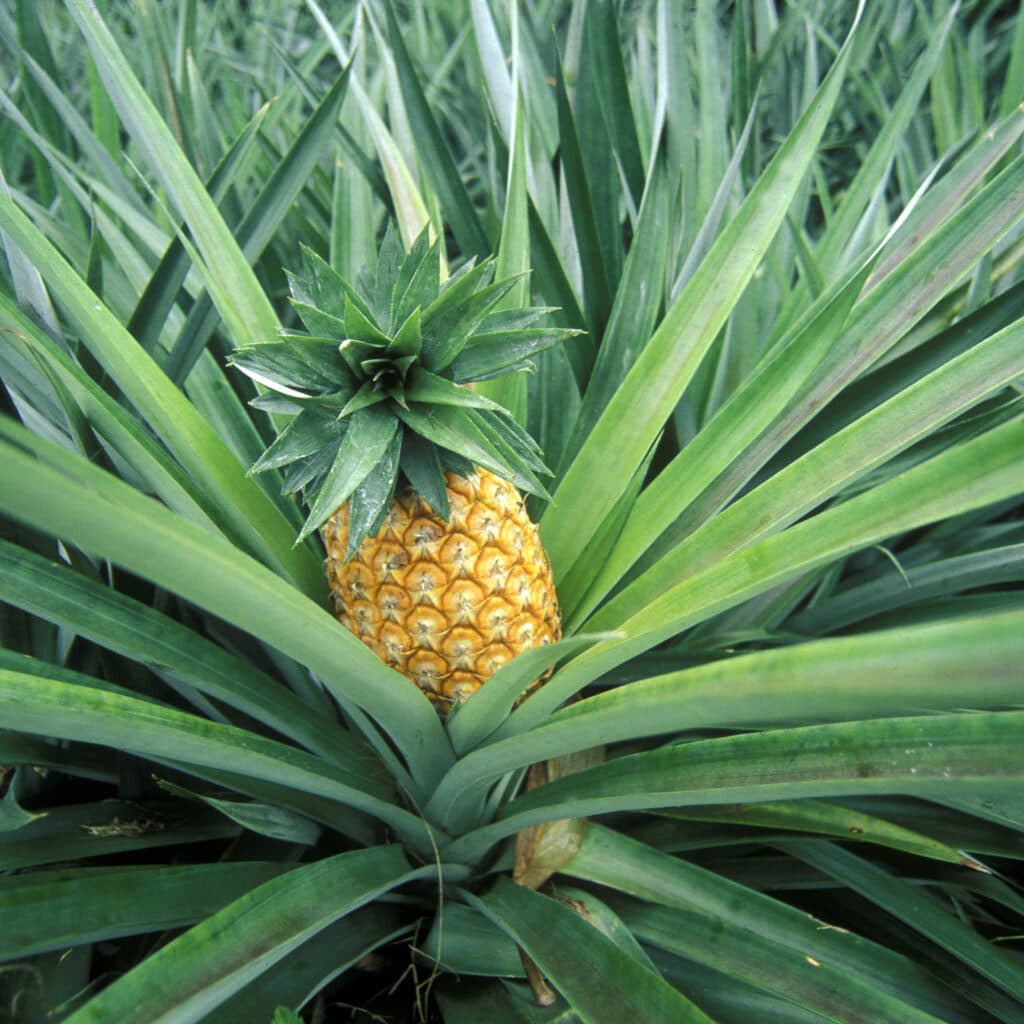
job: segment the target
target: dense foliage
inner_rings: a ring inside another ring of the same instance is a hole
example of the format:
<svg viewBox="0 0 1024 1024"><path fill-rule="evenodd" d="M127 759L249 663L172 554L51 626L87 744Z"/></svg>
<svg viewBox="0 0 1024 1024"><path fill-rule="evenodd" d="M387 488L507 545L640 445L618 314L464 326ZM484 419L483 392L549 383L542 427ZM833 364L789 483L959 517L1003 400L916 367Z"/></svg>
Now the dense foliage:
<svg viewBox="0 0 1024 1024"><path fill-rule="evenodd" d="M0 18L0 1022L320 1021L856 1022L987 1024L1024 1020L1024 756L1024 274L1024 18L1003 3L663 0L324 2L12 0ZM296 539L308 514L277 469L248 473L289 417L230 362L301 327L288 292L305 248L355 281L390 228L408 249L421 234L439 241L446 274L493 258L495 280L515 279L506 308L544 305L567 340L541 351L508 348L513 373L476 386L538 440L554 476L529 501L555 574L566 639L515 658L446 720L329 614L319 535ZM551 680L518 705L523 688L553 665Z"/></svg>

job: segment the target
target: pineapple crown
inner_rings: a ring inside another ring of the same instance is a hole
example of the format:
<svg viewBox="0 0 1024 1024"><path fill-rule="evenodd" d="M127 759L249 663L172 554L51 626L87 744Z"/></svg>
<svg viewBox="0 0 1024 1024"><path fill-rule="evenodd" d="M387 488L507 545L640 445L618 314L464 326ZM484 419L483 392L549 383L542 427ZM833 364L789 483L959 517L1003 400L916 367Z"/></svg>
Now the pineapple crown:
<svg viewBox="0 0 1024 1024"><path fill-rule="evenodd" d="M350 502L348 556L382 525L401 477L444 519L450 517L444 471L465 475L478 464L514 482L521 490L547 497L539 475L550 475L537 444L502 406L464 385L532 367L529 356L581 332L535 325L551 309L539 307L495 308L521 277L494 281L494 259L467 264L441 284L439 248L424 230L407 253L390 227L383 241L375 267L364 269L357 289L308 247L302 247L302 274L288 274L292 303L308 332L283 331L279 341L239 348L230 363L270 390L252 402L258 408L294 416L249 472L284 468L284 492L304 491L310 509L297 543L317 529L346 501Z"/></svg>

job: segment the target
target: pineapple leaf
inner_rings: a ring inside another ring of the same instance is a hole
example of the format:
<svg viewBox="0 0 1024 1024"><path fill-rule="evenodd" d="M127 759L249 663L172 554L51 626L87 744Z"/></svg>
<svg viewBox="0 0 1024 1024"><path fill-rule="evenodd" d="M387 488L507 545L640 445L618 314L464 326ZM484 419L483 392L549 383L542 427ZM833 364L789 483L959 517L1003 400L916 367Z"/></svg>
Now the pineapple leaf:
<svg viewBox="0 0 1024 1024"><path fill-rule="evenodd" d="M406 258L400 235L393 222L389 220L373 273L372 289L367 293L373 297L372 305L377 322L384 331L389 332L395 327L392 317L394 292L396 283ZM350 333L354 333L354 329L350 327ZM367 273L369 279L369 267Z"/></svg>
<svg viewBox="0 0 1024 1024"><path fill-rule="evenodd" d="M448 494L444 478L444 473L437 447L422 437L414 430L403 430L402 450L400 460L400 469L412 487L426 502L436 515L447 521L450 514Z"/></svg>
<svg viewBox="0 0 1024 1024"><path fill-rule="evenodd" d="M309 489L316 490L323 481L336 459L342 440L340 436L338 440L321 445L317 451L304 460L298 460L290 465L283 475L282 486L282 493L286 495Z"/></svg>
<svg viewBox="0 0 1024 1024"><path fill-rule="evenodd" d="M478 333L485 334L496 332L511 332L524 328L549 315L559 312L558 307L524 307L522 308L500 309L489 313L481 320L477 328Z"/></svg>
<svg viewBox="0 0 1024 1024"><path fill-rule="evenodd" d="M137 302L127 325L129 331L147 351L153 351L172 307L185 280L189 267L189 256L179 237L174 235ZM221 203L231 183L248 157L269 110L265 105L248 122L214 169L207 182L207 188L215 202Z"/></svg>
<svg viewBox="0 0 1024 1024"><path fill-rule="evenodd" d="M313 455L324 447L339 444L346 429L335 412L308 405L283 429L277 438L252 467L249 473L256 473L283 466ZM289 493L297 488L291 487Z"/></svg>
<svg viewBox="0 0 1024 1024"><path fill-rule="evenodd" d="M389 337L377 324L374 320L366 317L362 312L360 308L346 293L345 298L344 331L344 338L375 345L385 345L390 341Z"/></svg>
<svg viewBox="0 0 1024 1024"><path fill-rule="evenodd" d="M439 242L429 243L429 228L424 228L404 260L395 283L392 304L392 324L404 324L416 309L425 307L438 296L440 284Z"/></svg>
<svg viewBox="0 0 1024 1024"><path fill-rule="evenodd" d="M188 224L207 269L217 280L217 291L231 306L222 310L226 322L245 332L235 340L239 344L268 341L274 336L278 325L276 314L237 242L166 123L139 82L97 8L72 3L65 7L86 40L108 93L133 140L145 154L149 170L154 174Z"/></svg>
<svg viewBox="0 0 1024 1024"><path fill-rule="evenodd" d="M361 410L378 404L387 400L388 396L375 386L372 381L365 381L358 390L343 407L338 414L338 419L342 420Z"/></svg>
<svg viewBox="0 0 1024 1024"><path fill-rule="evenodd" d="M530 356L583 333L579 330L553 327L526 328L486 333L474 333L451 363L452 378L461 383L475 381L491 376L524 360Z"/></svg>
<svg viewBox="0 0 1024 1024"><path fill-rule="evenodd" d="M585 917L558 900L539 894L500 876L493 888L481 898L468 893L464 897L517 942L536 964L545 977L584 1020L603 1020L611 999L624 1020L671 1021L681 1024L714 1024L710 1018L662 978L617 945Z"/></svg>
<svg viewBox="0 0 1024 1024"><path fill-rule="evenodd" d="M304 273L302 277L289 273L288 278L293 298L297 301L319 309L340 321L344 321L346 300L355 306L364 318L370 321L374 319L372 312L360 293L347 282L335 269L307 245L301 243L300 248Z"/></svg>
<svg viewBox="0 0 1024 1024"><path fill-rule="evenodd" d="M459 281L458 291L451 289L443 294L423 313L424 365L433 372L438 372L448 367L463 348L484 317L518 282L515 277L479 287L479 282L486 279L493 270L493 265L487 262ZM472 285L478 289L464 294Z"/></svg>
<svg viewBox="0 0 1024 1024"><path fill-rule="evenodd" d="M323 483L319 488L299 537L299 541L323 525L336 509L348 499L389 449L398 427L395 417L374 406L356 411L349 419L349 425L334 461Z"/></svg>
<svg viewBox="0 0 1024 1024"><path fill-rule="evenodd" d="M253 974L262 972L339 919L366 903L417 876L395 845L348 852L302 866L257 887L170 942L138 968L109 986L83 1009L67 1019L75 1024L101 1020L129 1019L133 1014L141 1019L199 1019L243 987ZM258 941L263 951L255 964L250 953L252 941ZM180 984L179 968L189 979L189 985ZM324 901L323 892L332 891L332 900ZM174 972L168 973L167 964L174 965Z"/></svg>
<svg viewBox="0 0 1024 1024"><path fill-rule="evenodd" d="M398 476L403 431L396 429L385 452L352 494L350 504L346 559L355 555L366 536L376 536L388 512L395 493Z"/></svg>
<svg viewBox="0 0 1024 1024"><path fill-rule="evenodd" d="M0 938L0 961L7 961L74 944L85 944L140 931L154 931L191 926L287 870L283 865L260 862L228 864L136 865L129 868L108 867L39 871L20 879L4 879L8 884L0 889L0 909L6 925ZM64 898L43 917L38 913L44 890L51 888L59 883Z"/></svg>
<svg viewBox="0 0 1024 1024"><path fill-rule="evenodd" d="M952 800L960 788L969 793L976 786L1018 785L1023 775L1013 755L1024 721L1024 711L1003 711L903 717L781 729L697 741L624 755L522 794L508 804L497 822L455 840L445 855L457 858L470 855L532 824L556 818L691 805L774 801L784 789L792 797L840 797L894 791L929 799L945 788Z"/></svg>
<svg viewBox="0 0 1024 1024"><path fill-rule="evenodd" d="M542 523L543 538L557 578L573 564L612 509L695 373L702 358L756 270L813 159L839 93L859 27L859 16L817 95L694 276L667 313L559 483L555 502L549 507ZM595 488L598 475L608 483ZM614 452L614 473L607 459ZM623 424L630 424L627 437L623 432Z"/></svg>
<svg viewBox="0 0 1024 1024"><path fill-rule="evenodd" d="M878 943L868 942L843 929L823 928L820 920L729 879L595 824L565 873L606 887L605 892L627 893L635 899L611 898L625 919L650 947L669 949L715 966L727 965L729 985L748 982L785 1000L775 1020L790 1020L795 1001L833 1012L834 1000L844 1005L843 1016L854 1016L870 1006L873 1019L926 1023L936 1020L927 1010L935 1005L934 982L911 961ZM833 967L827 998L815 984L807 984L822 963ZM657 910L647 915L639 901Z"/></svg>
<svg viewBox="0 0 1024 1024"><path fill-rule="evenodd" d="M161 666L161 671L187 682L204 693L264 721L313 750L330 751L346 760L360 753L347 733L314 713L274 679L162 613L63 566L0 539L0 565L3 571L3 599L135 660Z"/></svg>
<svg viewBox="0 0 1024 1024"><path fill-rule="evenodd" d="M565 454L566 458L575 453L579 443L588 435L603 408L635 362L644 341L650 338L661 314L670 237L669 230L671 197L668 190L668 175L664 148L659 146L643 198L633 242L623 269L622 283L615 297L596 359L591 383L585 393L570 446Z"/></svg>
<svg viewBox="0 0 1024 1024"><path fill-rule="evenodd" d="M352 338L345 338L338 347L342 357L356 378L361 379L366 375L362 365L369 360L380 359L382 355L383 343L365 341Z"/></svg>
<svg viewBox="0 0 1024 1024"><path fill-rule="evenodd" d="M389 356L402 355L415 357L418 361L422 347L421 322L420 307L416 306L404 321L399 321L402 325L395 333L388 345L386 351Z"/></svg>
<svg viewBox="0 0 1024 1024"><path fill-rule="evenodd" d="M240 223L234 227L234 233L245 256L253 262L261 254L292 206L320 156L346 95L350 68L346 66L310 116L288 150L282 157L256 198L248 207ZM207 343L216 323L211 299L204 295L192 310L167 362L167 369L172 378L180 381L185 379ZM197 320L203 325L196 329Z"/></svg>
<svg viewBox="0 0 1024 1024"><path fill-rule="evenodd" d="M329 338L334 337L341 338L345 336L345 324L344 320L326 312L318 306L293 298L290 304L312 335ZM292 290L296 291L293 278Z"/></svg>
<svg viewBox="0 0 1024 1024"><path fill-rule="evenodd" d="M306 550L293 547L294 533L286 517L245 473L237 459L206 421L127 332L111 310L88 289L80 277L8 197L0 189L0 224L13 243L32 259L82 341L132 404L144 413L146 421L184 470L191 474L215 508L226 532L242 541L246 548L276 565L309 594L320 589L320 572ZM288 535L288 548L282 547L283 536Z"/></svg>
<svg viewBox="0 0 1024 1024"><path fill-rule="evenodd" d="M583 298L586 323L591 333L600 338L610 311L612 291L609 282L609 275L600 246L594 201L584 162L575 119L569 100L560 60L556 65L556 92L559 123L560 161L568 183L567 198L582 266Z"/></svg>
<svg viewBox="0 0 1024 1024"><path fill-rule="evenodd" d="M398 418L412 431L441 448L455 453L470 461L471 465L476 463L499 472L506 471L491 453L470 436L472 432L466 431L466 425L463 421L456 426L451 425L442 418L443 407L437 407L412 405L407 408L397 410Z"/></svg>
<svg viewBox="0 0 1024 1024"><path fill-rule="evenodd" d="M469 256L483 256L491 252L491 246L449 147L437 124L414 70L396 18L391 0L387 0L385 7L391 51L397 70L402 99L417 140L418 154L423 163L431 184L440 199L443 212L463 253Z"/></svg>
<svg viewBox="0 0 1024 1024"><path fill-rule="evenodd" d="M408 400L429 405L436 404L477 408L500 411L502 407L484 396L456 384L450 380L423 369L416 369L411 375L405 389L405 396Z"/></svg>
<svg viewBox="0 0 1024 1024"><path fill-rule="evenodd" d="M352 392L354 381L352 375L339 355L338 343L325 339L300 336L277 342L271 342L236 350L229 359L229 365L234 366L258 382L288 395L310 395Z"/></svg>
<svg viewBox="0 0 1024 1024"><path fill-rule="evenodd" d="M544 463L538 446L512 418L503 410L497 413L487 409L470 411L469 418L488 435L500 441L503 448L515 453L516 458L540 474L551 476L551 472Z"/></svg>

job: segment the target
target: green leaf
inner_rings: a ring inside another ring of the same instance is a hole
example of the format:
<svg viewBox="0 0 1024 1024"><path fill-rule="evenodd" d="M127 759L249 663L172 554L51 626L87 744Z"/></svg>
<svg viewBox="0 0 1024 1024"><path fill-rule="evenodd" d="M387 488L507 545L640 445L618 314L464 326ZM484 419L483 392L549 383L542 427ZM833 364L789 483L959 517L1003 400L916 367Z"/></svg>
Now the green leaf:
<svg viewBox="0 0 1024 1024"><path fill-rule="evenodd" d="M899 996L889 996L878 991L875 982L844 976L841 970L808 954L763 942L759 936L691 912L622 900L612 900L613 904L629 927L645 945L659 947L726 973L729 977L786 998L794 1004L796 1014L805 1009L819 1013L812 1019L848 1022L862 1021L868 1012L871 1020L891 1024L938 1024L951 1018L934 1016L910 1006Z"/></svg>
<svg viewBox="0 0 1024 1024"><path fill-rule="evenodd" d="M518 285L505 296L498 308L514 305L523 306L529 302L528 263L530 247L529 232L526 136L524 126L525 109L521 94L517 88L514 115L514 133L511 140L507 179L505 207L497 256L496 275L499 280L516 276ZM497 380L489 380L477 389L506 409L513 420L525 425L528 414L526 381L519 375L510 375ZM512 60L518 63L520 49L515 46ZM518 27L513 27L513 38L518 40ZM518 67L513 67L513 75L518 79Z"/></svg>
<svg viewBox="0 0 1024 1024"><path fill-rule="evenodd" d="M191 266L188 252L176 234L168 244L159 262L139 296L127 325L129 331L147 351L153 352ZM225 153L206 182L207 191L215 202L222 203L229 187L244 166L266 117L269 107L264 106L254 114ZM116 153L121 152L119 141Z"/></svg>
<svg viewBox="0 0 1024 1024"><path fill-rule="evenodd" d="M350 497L389 450L398 427L395 417L377 407L368 407L355 412L349 419L349 426L334 462L314 501L300 535L299 541L317 529Z"/></svg>
<svg viewBox="0 0 1024 1024"><path fill-rule="evenodd" d="M458 383L484 379L521 362L532 355L579 335L580 331L556 327L540 328L529 327L511 331L500 331L474 334L470 344L463 348L451 363L451 374Z"/></svg>
<svg viewBox="0 0 1024 1024"><path fill-rule="evenodd" d="M69 569L0 539L0 596L9 603L54 622L125 656L153 667L155 672L191 685L206 694L239 709L332 760L362 762L365 771L372 764L346 731L305 706L288 690L260 670L161 613Z"/></svg>
<svg viewBox="0 0 1024 1024"><path fill-rule="evenodd" d="M438 296L440 289L440 262L438 242L429 243L429 229L425 228L406 256L394 285L392 324L405 324L417 309L427 309Z"/></svg>
<svg viewBox="0 0 1024 1024"><path fill-rule="evenodd" d="M812 159L836 101L846 69L855 29L844 45L817 96L672 307L607 406L560 483L555 501L542 520L542 536L557 579L571 567L612 509L684 391L696 369L764 255Z"/></svg>
<svg viewBox="0 0 1024 1024"><path fill-rule="evenodd" d="M306 184L327 141L331 137L347 90L349 69L347 65L306 121L288 151L277 165L264 186L249 205L243 218L233 230L244 257L254 263L271 242L278 227L285 218ZM209 298L203 296L190 313L187 321L169 356L166 369L173 380L184 381L217 324Z"/></svg>
<svg viewBox="0 0 1024 1024"><path fill-rule="evenodd" d="M330 450L341 443L345 428L336 413L310 404L285 426L276 439L251 468L250 472L256 473L290 464Z"/></svg>
<svg viewBox="0 0 1024 1024"><path fill-rule="evenodd" d="M835 998L845 1010L838 1020L852 1020L870 1004L872 1020L925 1021L949 1019L950 999L946 985L913 961L845 929L831 927L812 915L698 865L668 855L600 825L591 824L577 857L564 869L566 874L639 897L645 904L610 901L640 937L798 1004L827 1012Z"/></svg>
<svg viewBox="0 0 1024 1024"><path fill-rule="evenodd" d="M660 557L651 569L598 612L592 625L597 628L613 628L622 609L635 608L676 575L684 563L689 573L696 572L704 559L722 558L813 509L865 470L878 465L1012 380L1024 369L1024 321L1017 321L885 402L854 423L830 436L821 445L738 501ZM657 505L637 502L660 523L672 514L666 503L668 496L665 488L657 487ZM785 507L786 520L778 521L772 507ZM733 535L722 547L713 537ZM639 519L630 540L645 529ZM678 470L691 463L680 455ZM671 472L671 482L680 483L679 472ZM737 529L745 535L741 542L733 531ZM744 407L737 403L736 414Z"/></svg>
<svg viewBox="0 0 1024 1024"><path fill-rule="evenodd" d="M196 1023L240 989L326 927L378 896L423 873L411 870L402 852L394 845L337 855L297 869L280 879L263 884L165 946L67 1018L69 1024L78 1024L135 1018L154 1022Z"/></svg>
<svg viewBox="0 0 1024 1024"><path fill-rule="evenodd" d="M7 791L0 801L0 834L17 831L44 815L33 813L21 807L18 802L16 788L14 781L15 775L5 779Z"/></svg>
<svg viewBox="0 0 1024 1024"><path fill-rule="evenodd" d="M260 1021L283 1003L298 1007L306 1003L312 994L362 960L375 949L409 932L400 908L386 905L379 901L352 912L307 940L223 1003L204 1019L204 1024L236 1024L240 1021Z"/></svg>
<svg viewBox="0 0 1024 1024"><path fill-rule="evenodd" d="M489 678L485 687L475 694L473 701L460 706L457 713L449 716L448 731L457 754L462 755L482 743L507 716L516 702L531 683L540 677L559 660L588 646L600 638L584 634L521 652Z"/></svg>
<svg viewBox="0 0 1024 1024"><path fill-rule="evenodd" d="M463 349L484 318L517 283L518 278L511 278L483 285L493 271L493 264L488 262L475 267L442 293L436 301L422 315L422 328L424 336L423 363L430 371L438 372L448 367Z"/></svg>
<svg viewBox="0 0 1024 1024"><path fill-rule="evenodd" d="M205 767L215 782L221 772L244 783L261 779L278 786L281 796L286 797L288 787L319 796L324 802L317 815L321 820L331 821L330 801L355 808L386 821L416 842L422 844L422 821L388 801L386 788L377 780L359 775L349 767L343 768L245 730L216 723L152 703L94 687L76 686L2 669L0 673L0 703L9 725L23 731L107 745L202 774Z"/></svg>
<svg viewBox="0 0 1024 1024"><path fill-rule="evenodd" d="M364 709L387 725L389 736L416 772L404 781L429 788L451 761L450 747L430 703L406 680L389 669L333 617L286 582L226 542L199 531L143 495L92 466L0 419L0 508L17 519L27 519L36 530L52 531L64 540L122 565L258 638L272 648L297 660L340 699Z"/></svg>
<svg viewBox="0 0 1024 1024"><path fill-rule="evenodd" d="M252 480L246 480L243 468L207 423L145 353L111 313L5 195L0 192L0 224L39 269L73 327L110 376L217 509L226 531L257 556L265 559L311 594L322 590L321 570L306 549L293 549L293 528Z"/></svg>
<svg viewBox="0 0 1024 1024"><path fill-rule="evenodd" d="M479 465L505 476L508 471L498 454L465 417L450 421L444 416L445 407L411 407L397 410L398 417L413 432L441 448L456 453L475 465Z"/></svg>
<svg viewBox="0 0 1024 1024"><path fill-rule="evenodd" d="M412 66L391 2L385 5L391 54L397 69L403 102L417 140L417 151L432 186L440 198L446 221L450 225L462 252L468 256L486 257L491 251L491 245L481 225L448 145L439 128Z"/></svg>
<svg viewBox="0 0 1024 1024"><path fill-rule="evenodd" d="M440 909L422 946L423 955L441 964L448 970L460 975L481 975L487 977L524 977L523 963L514 942L486 916L462 903L447 901Z"/></svg>
<svg viewBox="0 0 1024 1024"><path fill-rule="evenodd" d="M596 745L699 729L746 729L912 715L924 708L950 712L963 706L965 689L971 689L973 707L995 709L1015 705L1018 697L1014 666L1024 655L1024 615L1020 611L958 620L956 630L943 623L876 632L862 636L813 642L726 659L622 685L563 708L541 728L503 740L493 735L489 746L460 759L437 789L433 803L439 817L448 812L448 801L473 800L475 786L485 786L518 767ZM831 682L826 689L820 685L825 676Z"/></svg>
<svg viewBox="0 0 1024 1024"><path fill-rule="evenodd" d="M69 2L67 8L89 46L101 77L122 121L146 157L148 166L188 224L209 273L218 282L220 295L230 297L231 309L221 311L226 323L239 326L246 335L235 340L240 344L271 340L277 332L277 318L264 292L221 215L161 116L134 75L126 59L96 8Z"/></svg>
<svg viewBox="0 0 1024 1024"><path fill-rule="evenodd" d="M58 869L0 878L0 908L6 925L0 938L0 961L11 961L43 951L108 940L117 937L182 927L208 916L253 889L288 870L277 863L232 863L215 864Z"/></svg>
<svg viewBox="0 0 1024 1024"><path fill-rule="evenodd" d="M908 568L905 572L898 573L858 585L851 580L851 585L810 608L791 617L787 625L795 631L815 634L840 630L854 623L909 605L914 605L941 596L949 596L977 587L992 587L1021 581L1024 577L1024 543L989 549L957 557L941 559Z"/></svg>
<svg viewBox="0 0 1024 1024"><path fill-rule="evenodd" d="M787 840L782 845L783 849L834 878L916 930L1001 988L1018 1001L1024 1004L1024 968L1011 956L983 937L936 901L922 898L917 885L900 878L843 848L822 840Z"/></svg>
<svg viewBox="0 0 1024 1024"><path fill-rule="evenodd" d="M397 483L403 431L395 430L384 453L353 493L349 516L346 560L355 555L366 536L376 536L391 506Z"/></svg>
<svg viewBox="0 0 1024 1024"><path fill-rule="evenodd" d="M333 267L307 245L299 244L304 275L288 273L288 277L291 294L294 301L303 305L320 311L343 325L345 316L346 304L353 306L365 320L373 322L374 315L363 296Z"/></svg>
<svg viewBox="0 0 1024 1024"><path fill-rule="evenodd" d="M395 333L386 350L388 354L393 356L400 355L406 357L419 357L422 346L420 308L417 306L404 321L395 321L402 325Z"/></svg>
<svg viewBox="0 0 1024 1024"><path fill-rule="evenodd" d="M113 449L117 454L163 502L183 516L212 531L217 530L218 510L191 475L168 455L167 451L138 420L91 378L74 359L14 306L7 296L0 294L0 324L17 333L22 342L25 359L50 381L51 389L65 393L64 415L83 418ZM18 357L17 349L7 352L0 349L4 380L31 401L38 411L43 412L51 404L46 391L34 392L21 382L23 369L13 363ZM61 415L54 408L48 414L52 423Z"/></svg>
<svg viewBox="0 0 1024 1024"><path fill-rule="evenodd" d="M339 354L340 341L327 338L294 336L284 341L272 342L237 350L231 355L229 363L256 381L284 394L301 395L344 392L354 387L354 379Z"/></svg>
<svg viewBox="0 0 1024 1024"><path fill-rule="evenodd" d="M600 337L603 332L611 306L612 291L610 277L600 243L594 196L584 161L582 149L560 62L555 74L560 143L559 154L561 166L566 179L566 192L582 269L583 298L587 325L591 334Z"/></svg>
<svg viewBox="0 0 1024 1024"><path fill-rule="evenodd" d="M98 803L82 803L50 808L16 833L6 836L0 833L0 871L6 872L24 868L83 861L95 857L123 857L135 851L146 851L169 847L183 849L192 844L198 845L233 839L241 833L240 827L217 812L200 809L183 818L181 802L148 801L144 804L115 800L105 800Z"/></svg>
<svg viewBox="0 0 1024 1024"><path fill-rule="evenodd" d="M159 778L157 783L169 793L203 803L219 812L249 831L283 842L309 846L315 845L322 832L321 828L308 818L285 808L254 801L229 800L199 793Z"/></svg>
<svg viewBox="0 0 1024 1024"><path fill-rule="evenodd" d="M604 1024L626 1024L631 1021L710 1022L709 1018L654 971L638 962L588 921L562 903L519 886L502 877L485 896L466 899L511 936L535 962L548 982L559 990L583 1021Z"/></svg>
<svg viewBox="0 0 1024 1024"><path fill-rule="evenodd" d="M594 367L591 383L585 394L571 443L565 454L566 460L574 455L595 424L601 412L636 360L643 345L651 336L662 309L670 227L670 199L664 153L659 149L646 186L634 236Z"/></svg>
<svg viewBox="0 0 1024 1024"><path fill-rule="evenodd" d="M769 830L765 835L787 838L792 831L834 836L852 842L880 845L941 861L961 865L979 866L976 861L959 850L878 816L855 811L841 804L806 799L774 803L740 804L660 812L668 817L689 821L720 822L725 824Z"/></svg>
<svg viewBox="0 0 1024 1024"><path fill-rule="evenodd" d="M614 655L615 642L600 644L574 662L505 724L506 734L542 717L586 681L691 625L741 601L834 562L844 556L906 530L1014 497L1020 493L1020 475L1013 461L1024 439L1024 419L1018 419L956 446L865 493L720 560L710 568L693 573L639 611L631 605L630 620L602 622L600 615L591 620L589 628L617 628L629 636ZM783 560L774 561L781 551L787 552ZM729 520L724 514L711 525Z"/></svg>
<svg viewBox="0 0 1024 1024"><path fill-rule="evenodd" d="M440 518L447 522L450 514L450 507L444 473L436 447L413 430L404 430L402 436L402 450L400 458L400 468L411 486Z"/></svg>
<svg viewBox="0 0 1024 1024"><path fill-rule="evenodd" d="M630 90L619 40L619 27L616 5L608 0L595 0L590 6L584 37L585 52L582 59L595 72L593 81L599 96L600 108L608 135L634 203L638 204L643 191L644 169L636 128L636 121L630 103Z"/></svg>
<svg viewBox="0 0 1024 1024"><path fill-rule="evenodd" d="M502 809L500 821L456 841L446 852L453 857L465 856L531 824L562 817L584 817L600 813L706 803L719 803L877 793L901 793L929 797L938 784L954 793L958 784L1018 784L1024 780L1024 772L1013 759L1014 745L1024 741L1024 711L883 719L789 729L695 742L616 758L599 766L560 779L518 797Z"/></svg>
<svg viewBox="0 0 1024 1024"><path fill-rule="evenodd" d="M410 380L405 389L405 397L410 401L422 403L427 405L436 404L486 409L497 411L502 410L502 406L479 393L460 386L447 378L439 376L423 369L416 369L410 376Z"/></svg>

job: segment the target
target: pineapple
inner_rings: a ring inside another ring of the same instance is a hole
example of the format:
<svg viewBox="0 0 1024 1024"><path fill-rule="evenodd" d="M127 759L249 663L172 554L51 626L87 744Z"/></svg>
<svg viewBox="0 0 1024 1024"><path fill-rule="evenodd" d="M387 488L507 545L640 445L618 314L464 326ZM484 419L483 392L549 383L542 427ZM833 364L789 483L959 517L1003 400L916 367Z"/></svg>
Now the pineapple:
<svg viewBox="0 0 1024 1024"><path fill-rule="evenodd" d="M530 367L529 356L577 332L534 325L549 310L538 308L497 309L517 278L493 282L493 261L467 265L441 285L439 248L424 231L407 253L389 230L373 272L365 272L358 290L307 248L303 250L303 273L290 276L293 305L309 332L286 332L280 341L238 350L233 364L271 390L254 402L268 411L295 414L252 471L285 467L285 489L307 493L310 509L299 540L320 528L326 545L328 578L337 617L383 660L416 683L441 712L473 695L494 672L521 651L560 639L561 628L550 566L525 507L523 492L547 496L539 477L548 473L537 445L501 406L471 389L472 382Z"/></svg>

